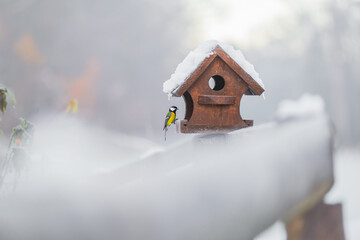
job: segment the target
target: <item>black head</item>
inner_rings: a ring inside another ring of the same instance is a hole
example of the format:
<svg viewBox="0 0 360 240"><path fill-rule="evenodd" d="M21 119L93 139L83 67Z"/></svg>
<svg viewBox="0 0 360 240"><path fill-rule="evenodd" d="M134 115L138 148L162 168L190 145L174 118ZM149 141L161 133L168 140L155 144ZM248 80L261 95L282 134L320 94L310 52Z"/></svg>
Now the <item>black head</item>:
<svg viewBox="0 0 360 240"><path fill-rule="evenodd" d="M178 108L175 106L171 106L169 109L170 112L176 112Z"/></svg>

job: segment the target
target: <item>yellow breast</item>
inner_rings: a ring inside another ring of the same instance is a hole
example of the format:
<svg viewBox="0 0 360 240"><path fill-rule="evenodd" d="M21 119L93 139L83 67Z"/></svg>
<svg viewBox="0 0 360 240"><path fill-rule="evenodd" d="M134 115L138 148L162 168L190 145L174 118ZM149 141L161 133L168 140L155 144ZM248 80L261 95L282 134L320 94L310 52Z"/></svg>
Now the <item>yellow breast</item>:
<svg viewBox="0 0 360 240"><path fill-rule="evenodd" d="M168 121L167 122L167 126L170 126L173 122L175 119L175 113L171 112L171 115Z"/></svg>

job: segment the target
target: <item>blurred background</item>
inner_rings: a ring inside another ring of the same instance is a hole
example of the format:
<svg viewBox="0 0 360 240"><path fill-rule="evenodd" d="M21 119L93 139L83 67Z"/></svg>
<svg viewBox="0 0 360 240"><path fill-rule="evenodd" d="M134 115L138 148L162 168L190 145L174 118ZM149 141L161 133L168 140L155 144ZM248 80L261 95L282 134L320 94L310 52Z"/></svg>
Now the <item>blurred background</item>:
<svg viewBox="0 0 360 240"><path fill-rule="evenodd" d="M7 87L15 93L17 100L16 108L8 107L0 123L5 136L0 136L0 155L6 156L8 141L13 127L18 124L20 116L33 122L40 138L33 144L39 148L34 154L35 176L39 175L50 182L52 175L60 176L59 183L68 182L72 186L74 179L104 170L115 169L122 163L138 160L140 155L151 149L155 152L170 143L179 142L185 136L176 133L174 128L169 129L167 141L164 145L163 127L165 115L170 105L178 105L179 119L183 118L185 107L182 98L169 99L162 89L163 82L167 80L189 52L205 41L211 39L230 44L243 51L244 55L255 67L265 85L265 97L247 96L242 99L241 112L244 119L254 119L256 125L272 121L280 101L287 99L297 99L305 93L320 95L325 100L326 110L335 124L337 146L342 146L347 151L336 151L335 156L336 186L328 199L335 202L344 199L345 226L349 239L360 239L360 195L352 186L359 182L360 108L360 0L176 0L141 0L133 1L105 0L101 1L89 0L0 0L0 87ZM64 118L61 114L74 98L79 102L78 118L86 124ZM277 237L282 230L275 230L274 239L285 239Z"/></svg>
<svg viewBox="0 0 360 240"><path fill-rule="evenodd" d="M109 129L158 141L163 141L162 125L169 105L179 105L181 118L185 111L182 99L173 98L170 102L162 91L162 83L168 79L189 51L197 47L201 42L212 39L231 44L243 51L247 59L253 64L265 84L265 101L260 97L246 97L242 104L242 115L258 124L271 120L279 102L286 98L297 99L305 92L321 95L325 100L327 109L336 126L339 145L356 146L360 141L360 78L360 0L258 0L246 1L224 0L172 1L158 0L118 1L73 0L69 1L49 0L0 0L0 83L13 90L17 98L16 109L9 109L1 125L7 135L20 117L30 119L36 114L62 112L72 99L78 99L80 116L96 124L102 125Z"/></svg>

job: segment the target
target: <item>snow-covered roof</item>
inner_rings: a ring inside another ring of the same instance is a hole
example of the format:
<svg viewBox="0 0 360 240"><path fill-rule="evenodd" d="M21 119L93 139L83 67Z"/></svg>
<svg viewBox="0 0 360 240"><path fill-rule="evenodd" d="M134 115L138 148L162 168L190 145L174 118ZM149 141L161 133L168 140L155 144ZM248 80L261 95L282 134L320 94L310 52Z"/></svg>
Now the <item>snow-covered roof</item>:
<svg viewBox="0 0 360 240"><path fill-rule="evenodd" d="M231 45L219 42L215 40L211 40L205 42L201 44L194 50L189 53L183 61L183 62L178 65L175 71L171 76L171 78L164 82L163 87L163 91L171 97L176 90L180 88L205 59L209 58L210 56L214 54L214 49L219 46L248 74L264 89L264 85L258 74L255 70L253 65L245 59L244 55L241 51L236 49Z"/></svg>

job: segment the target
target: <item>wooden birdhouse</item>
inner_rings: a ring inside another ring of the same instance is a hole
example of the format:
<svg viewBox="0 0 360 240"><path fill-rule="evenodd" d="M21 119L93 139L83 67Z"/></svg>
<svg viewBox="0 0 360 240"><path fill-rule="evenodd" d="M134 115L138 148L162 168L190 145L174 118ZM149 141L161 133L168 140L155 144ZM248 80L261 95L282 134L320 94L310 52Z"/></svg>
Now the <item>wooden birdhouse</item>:
<svg viewBox="0 0 360 240"><path fill-rule="evenodd" d="M202 44L188 55L181 64L179 64L175 72L168 81L164 82L164 90L169 96L184 97L186 107L185 118L180 123L180 132L185 133L208 132L226 132L254 125L252 120L244 120L240 114L240 103L243 95L261 95L264 91L263 83L251 64L246 60L240 50L235 50L231 45L225 44L221 44L215 41L209 41Z"/></svg>

